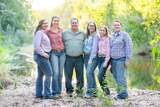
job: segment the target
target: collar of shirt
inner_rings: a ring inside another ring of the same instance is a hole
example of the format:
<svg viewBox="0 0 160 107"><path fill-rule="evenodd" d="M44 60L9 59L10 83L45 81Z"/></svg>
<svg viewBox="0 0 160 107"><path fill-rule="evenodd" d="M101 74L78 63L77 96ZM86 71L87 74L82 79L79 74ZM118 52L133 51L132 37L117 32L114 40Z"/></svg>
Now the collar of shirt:
<svg viewBox="0 0 160 107"><path fill-rule="evenodd" d="M75 33L74 33L71 29L67 31L73 34L76 34L77 36L77 34L82 32L83 31L79 30Z"/></svg>
<svg viewBox="0 0 160 107"><path fill-rule="evenodd" d="M58 31L56 32L51 31L51 29L49 29L49 32L52 33L56 34L63 31L62 30L61 28L58 28Z"/></svg>
<svg viewBox="0 0 160 107"><path fill-rule="evenodd" d="M114 32L114 36L117 36L122 34L122 30L118 32Z"/></svg>
<svg viewBox="0 0 160 107"><path fill-rule="evenodd" d="M103 40L107 37L104 36L100 36L100 40Z"/></svg>
<svg viewBox="0 0 160 107"><path fill-rule="evenodd" d="M40 32L41 30L44 34L45 32L45 30L41 29Z"/></svg>

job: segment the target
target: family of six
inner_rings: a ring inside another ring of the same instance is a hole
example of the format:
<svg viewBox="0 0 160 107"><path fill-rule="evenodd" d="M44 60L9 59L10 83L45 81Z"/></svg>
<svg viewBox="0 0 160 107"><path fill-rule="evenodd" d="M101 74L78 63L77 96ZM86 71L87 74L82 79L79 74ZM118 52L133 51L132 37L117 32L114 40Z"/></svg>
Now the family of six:
<svg viewBox="0 0 160 107"><path fill-rule="evenodd" d="M74 90L72 83L72 76L75 69L77 82L76 85L76 90L77 96L83 96L84 90L84 65L85 65L87 81L87 89L84 97L87 98L96 97L98 92L95 76L94 72L98 64L99 71L98 74L98 78L100 85L102 89L106 95L110 95L110 91L107 86L106 75L106 71L110 63L111 65L113 76L118 87L117 90L118 94L114 99L124 99L128 97L127 88L126 72L132 55L132 42L131 38L128 33L122 30L122 25L120 21L115 21L113 25L114 31L110 38L109 33L107 26L101 26L98 34L97 31L97 27L95 22L91 21L87 24L86 33L85 33L79 29L79 20L76 18L71 19L70 23L72 27L68 30L64 31L59 27L59 23L60 19L58 16L52 16L50 28L48 28L48 22L44 19L40 20L35 32L33 40L34 46L34 59L37 64L38 75L36 82L36 98L54 99L58 99L63 97L61 96L62 90L62 79L63 69L64 67L66 93L71 97L72 97ZM51 94L50 87L50 83L52 87L52 92ZM45 75L44 84L43 79ZM52 82L50 82L52 78Z"/></svg>

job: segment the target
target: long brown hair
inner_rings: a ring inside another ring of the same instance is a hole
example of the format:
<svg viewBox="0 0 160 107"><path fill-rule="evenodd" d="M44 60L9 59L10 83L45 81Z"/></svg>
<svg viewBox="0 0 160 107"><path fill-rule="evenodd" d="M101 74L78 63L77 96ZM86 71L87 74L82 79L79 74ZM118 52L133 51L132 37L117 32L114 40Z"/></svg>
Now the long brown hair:
<svg viewBox="0 0 160 107"><path fill-rule="evenodd" d="M40 30L45 20L46 22L46 19L41 19L38 24L34 33L34 34L39 30Z"/></svg>
<svg viewBox="0 0 160 107"><path fill-rule="evenodd" d="M61 19L57 16L52 16L51 20L50 29L53 25L52 24L52 21L56 18Z"/></svg>
<svg viewBox="0 0 160 107"><path fill-rule="evenodd" d="M93 23L95 27L95 32L97 32L97 30L96 23L93 21L89 21L87 25L86 36L87 39L90 34L90 32L88 28L90 23Z"/></svg>
<svg viewBox="0 0 160 107"><path fill-rule="evenodd" d="M107 26L101 26L100 29L103 28L104 28L106 32L105 37L109 37L110 36L109 33Z"/></svg>

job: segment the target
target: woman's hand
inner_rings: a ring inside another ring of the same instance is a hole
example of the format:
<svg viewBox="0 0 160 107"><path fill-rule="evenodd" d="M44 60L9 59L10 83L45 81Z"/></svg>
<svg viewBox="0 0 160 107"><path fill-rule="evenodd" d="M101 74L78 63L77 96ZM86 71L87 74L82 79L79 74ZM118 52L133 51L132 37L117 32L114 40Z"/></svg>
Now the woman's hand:
<svg viewBox="0 0 160 107"><path fill-rule="evenodd" d="M47 54L46 53L44 57L47 59L49 58L49 55Z"/></svg>
<svg viewBox="0 0 160 107"><path fill-rule="evenodd" d="M88 61L88 65L91 65L92 63L92 61Z"/></svg>
<svg viewBox="0 0 160 107"><path fill-rule="evenodd" d="M125 62L125 67L128 68L129 64L129 62Z"/></svg>
<svg viewBox="0 0 160 107"><path fill-rule="evenodd" d="M105 62L103 65L103 68L106 68L107 66L107 64Z"/></svg>

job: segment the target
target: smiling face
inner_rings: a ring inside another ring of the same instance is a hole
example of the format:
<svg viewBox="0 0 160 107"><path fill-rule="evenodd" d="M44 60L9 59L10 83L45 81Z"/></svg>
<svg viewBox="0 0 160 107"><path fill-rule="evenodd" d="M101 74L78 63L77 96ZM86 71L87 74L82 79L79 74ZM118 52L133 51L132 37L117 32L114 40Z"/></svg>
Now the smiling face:
<svg viewBox="0 0 160 107"><path fill-rule="evenodd" d="M55 28L59 27L59 21L60 19L58 17L54 17L56 18L53 18L51 23L52 25L50 26L55 27L57 27Z"/></svg>
<svg viewBox="0 0 160 107"><path fill-rule="evenodd" d="M41 29L46 30L48 28L48 24L47 20L44 20L42 24Z"/></svg>
<svg viewBox="0 0 160 107"><path fill-rule="evenodd" d="M106 29L103 27L101 27L99 32L100 34L100 36L105 36L107 33Z"/></svg>
<svg viewBox="0 0 160 107"><path fill-rule="evenodd" d="M90 33L92 33L96 31L96 26L94 22L90 22L88 25L88 29Z"/></svg>
<svg viewBox="0 0 160 107"><path fill-rule="evenodd" d="M121 23L117 21L115 21L113 25L115 33L116 32L117 32L121 31L122 27Z"/></svg>
<svg viewBox="0 0 160 107"><path fill-rule="evenodd" d="M72 31L77 31L78 29L79 24L77 19L72 19L71 22L71 27Z"/></svg>

